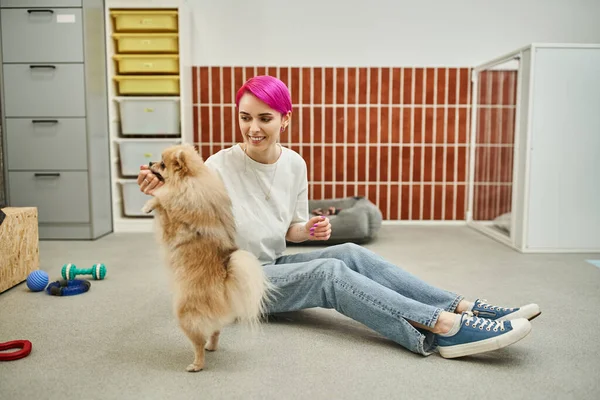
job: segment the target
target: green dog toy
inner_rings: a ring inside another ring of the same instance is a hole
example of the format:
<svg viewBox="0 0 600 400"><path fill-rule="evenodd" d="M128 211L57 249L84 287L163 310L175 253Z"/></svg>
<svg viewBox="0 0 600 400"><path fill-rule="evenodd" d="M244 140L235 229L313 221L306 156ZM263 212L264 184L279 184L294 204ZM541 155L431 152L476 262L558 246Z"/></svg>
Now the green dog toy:
<svg viewBox="0 0 600 400"><path fill-rule="evenodd" d="M73 280L78 275L92 275L93 279L98 280L103 280L106 275L106 268L104 264L95 264L92 268L86 269L77 269L75 264L64 264L61 271L63 279L69 280Z"/></svg>

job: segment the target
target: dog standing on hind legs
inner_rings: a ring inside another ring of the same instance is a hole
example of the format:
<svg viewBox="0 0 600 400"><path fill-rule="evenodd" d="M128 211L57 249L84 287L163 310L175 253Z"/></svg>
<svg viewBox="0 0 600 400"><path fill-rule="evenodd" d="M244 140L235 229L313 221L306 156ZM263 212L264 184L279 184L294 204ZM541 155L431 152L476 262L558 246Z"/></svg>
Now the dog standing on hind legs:
<svg viewBox="0 0 600 400"><path fill-rule="evenodd" d="M235 242L236 230L231 201L224 185L217 175L205 165L199 154L189 145L176 145L163 150L161 163L150 163L150 170L165 184L154 191L154 197L147 202L142 210L146 213L155 212L157 237L165 252L166 262L172 274L174 291L173 307L180 327L193 344L195 356L194 362L187 367L187 371L194 372L204 369L204 352L217 350L221 328L236 321L253 328L257 326L266 309L266 305L275 289L265 276L261 264L253 254L237 248Z"/></svg>

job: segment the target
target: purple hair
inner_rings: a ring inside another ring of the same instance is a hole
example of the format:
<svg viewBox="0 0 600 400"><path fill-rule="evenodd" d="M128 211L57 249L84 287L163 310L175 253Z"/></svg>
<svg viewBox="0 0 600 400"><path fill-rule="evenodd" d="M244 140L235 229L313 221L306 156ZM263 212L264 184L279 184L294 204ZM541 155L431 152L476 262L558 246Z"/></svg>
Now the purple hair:
<svg viewBox="0 0 600 400"><path fill-rule="evenodd" d="M292 111L292 104L289 90L285 84L280 80L274 77L266 75L260 75L247 80L238 91L236 97L236 106L239 107L239 102L242 96L247 92L252 94L271 108L281 113L282 115Z"/></svg>

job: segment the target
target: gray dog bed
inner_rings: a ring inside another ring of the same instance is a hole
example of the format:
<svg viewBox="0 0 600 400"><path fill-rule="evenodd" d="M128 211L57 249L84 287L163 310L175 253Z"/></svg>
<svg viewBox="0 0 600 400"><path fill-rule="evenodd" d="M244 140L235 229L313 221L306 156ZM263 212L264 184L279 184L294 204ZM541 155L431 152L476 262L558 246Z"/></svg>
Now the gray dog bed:
<svg viewBox="0 0 600 400"><path fill-rule="evenodd" d="M288 242L289 245L332 245L350 242L358 244L363 244L368 242L375 238L382 223L382 215L377 206L364 197L357 197L339 198L338 199L316 200L309 200L309 217L315 216L314 210L322 210L323 214L329 218L332 229L332 234L329 240L325 241L308 241L300 243L294 243ZM332 215L327 215L330 210L336 213Z"/></svg>

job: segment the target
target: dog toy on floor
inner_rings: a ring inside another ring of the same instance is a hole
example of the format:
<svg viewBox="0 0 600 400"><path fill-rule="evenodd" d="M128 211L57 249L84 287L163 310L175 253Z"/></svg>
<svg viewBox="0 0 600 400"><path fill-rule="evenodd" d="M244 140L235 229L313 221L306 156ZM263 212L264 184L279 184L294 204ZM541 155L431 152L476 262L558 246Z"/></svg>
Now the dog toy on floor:
<svg viewBox="0 0 600 400"><path fill-rule="evenodd" d="M0 361L11 361L23 358L29 355L31 351L32 347L32 343L28 340L16 340L11 342L0 343ZM5 350L10 350L13 349L22 349L17 351L11 352L2 352Z"/></svg>
<svg viewBox="0 0 600 400"><path fill-rule="evenodd" d="M76 275L92 275L93 279L98 280L103 280L106 275L106 268L104 264L95 264L92 268L86 269L77 269L76 265L71 263L63 265L61 273L63 278L69 280L75 279Z"/></svg>
<svg viewBox="0 0 600 400"><path fill-rule="evenodd" d="M27 287L33 292L43 291L46 287L49 281L49 276L45 271L41 270L35 270L28 275L26 282Z"/></svg>
<svg viewBox="0 0 600 400"><path fill-rule="evenodd" d="M46 289L47 293L51 295L58 296L69 296L76 295L87 292L92 284L86 280L81 280L75 279L73 280L63 280L57 281L50 283Z"/></svg>

